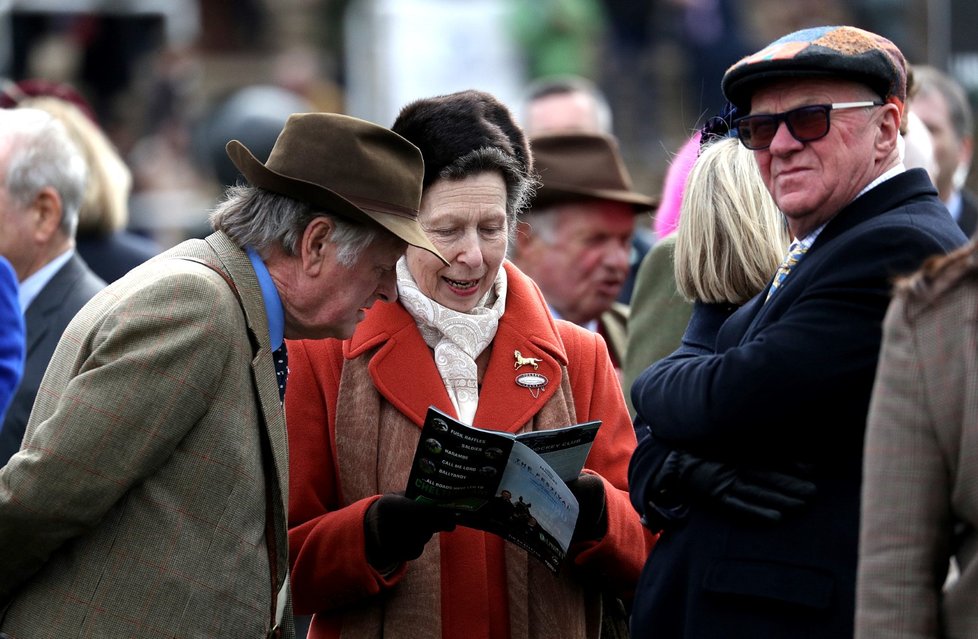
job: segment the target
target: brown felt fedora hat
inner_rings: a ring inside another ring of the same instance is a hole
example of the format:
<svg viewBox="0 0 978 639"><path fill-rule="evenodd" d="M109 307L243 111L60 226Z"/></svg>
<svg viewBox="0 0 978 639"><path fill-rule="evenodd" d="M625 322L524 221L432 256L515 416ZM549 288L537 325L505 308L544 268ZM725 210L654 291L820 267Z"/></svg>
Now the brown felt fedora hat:
<svg viewBox="0 0 978 639"><path fill-rule="evenodd" d="M530 139L530 143L535 167L542 184L537 192L532 205L534 209L556 203L586 199L608 200L632 205L636 213L649 211L657 207L658 199L633 191L631 179L618 150L618 144L613 136L597 133L562 133L541 134Z"/></svg>
<svg viewBox="0 0 978 639"><path fill-rule="evenodd" d="M326 211L360 222L375 222L413 246L427 250L445 261L426 236L418 221L424 166L420 150L402 137L381 126L353 117L330 113L302 113L289 116L264 165L239 140L232 140L225 145L228 156L250 184L321 208Z"/></svg>

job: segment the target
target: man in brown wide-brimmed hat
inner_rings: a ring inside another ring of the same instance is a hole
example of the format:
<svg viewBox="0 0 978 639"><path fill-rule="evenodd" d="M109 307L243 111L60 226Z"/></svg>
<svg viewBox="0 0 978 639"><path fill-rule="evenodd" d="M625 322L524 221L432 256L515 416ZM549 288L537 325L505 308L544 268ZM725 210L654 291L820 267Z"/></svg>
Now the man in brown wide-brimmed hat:
<svg viewBox="0 0 978 639"><path fill-rule="evenodd" d="M202 240L189 240L130 272L84 306L61 339L40 389L21 448L0 473L0 632L13 637L67 636L210 637L293 637L289 606L287 524L288 454L282 401L287 370L282 338L347 338L372 303L397 299L394 265L409 243L437 254L417 223L423 173L420 150L388 129L347 116L319 113L291 115L264 164L236 140L226 150L249 184L232 188L210 218L216 232Z"/></svg>
<svg viewBox="0 0 978 639"><path fill-rule="evenodd" d="M519 228L512 259L541 289L554 315L601 333L607 342L613 362L620 371L624 354L628 307L616 301L629 274L631 244L636 214L651 211L658 205L656 199L633 191L631 179L620 155L616 139L609 134L579 132L539 134L531 139L534 162L541 181L529 213Z"/></svg>

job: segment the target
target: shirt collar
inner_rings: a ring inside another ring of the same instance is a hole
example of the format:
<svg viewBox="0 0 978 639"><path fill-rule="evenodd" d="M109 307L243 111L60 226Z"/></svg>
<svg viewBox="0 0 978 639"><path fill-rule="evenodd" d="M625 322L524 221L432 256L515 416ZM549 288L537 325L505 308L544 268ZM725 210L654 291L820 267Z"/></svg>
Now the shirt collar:
<svg viewBox="0 0 978 639"><path fill-rule="evenodd" d="M872 181L859 192L857 198L882 183L906 171L905 165L901 162L885 172Z"/></svg>
<svg viewBox="0 0 978 639"><path fill-rule="evenodd" d="M22 313L25 313L30 305L54 276L71 258L75 253L74 249L70 248L49 262L22 282L19 289L19 300Z"/></svg>
<svg viewBox="0 0 978 639"><path fill-rule="evenodd" d="M281 346L284 340L284 308L279 295L269 271L259 255L252 247L247 246L246 251L257 277L259 284L269 324L269 334L271 349L276 350Z"/></svg>
<svg viewBox="0 0 978 639"><path fill-rule="evenodd" d="M960 217L962 206L962 196L960 190L955 190L950 196L945 205L954 220L957 221Z"/></svg>

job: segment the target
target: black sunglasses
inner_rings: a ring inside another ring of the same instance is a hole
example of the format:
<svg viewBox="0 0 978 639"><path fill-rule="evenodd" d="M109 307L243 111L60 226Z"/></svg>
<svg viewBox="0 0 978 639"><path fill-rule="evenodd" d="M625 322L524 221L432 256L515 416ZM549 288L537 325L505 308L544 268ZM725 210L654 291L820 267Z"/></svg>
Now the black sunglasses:
<svg viewBox="0 0 978 639"><path fill-rule="evenodd" d="M763 150L769 147L779 128L781 122L785 123L790 134L801 143L817 140L827 135L830 129L830 111L838 110L882 106L883 103L874 101L861 101L827 104L807 105L781 113L750 115L735 119L733 123L742 144L750 150Z"/></svg>

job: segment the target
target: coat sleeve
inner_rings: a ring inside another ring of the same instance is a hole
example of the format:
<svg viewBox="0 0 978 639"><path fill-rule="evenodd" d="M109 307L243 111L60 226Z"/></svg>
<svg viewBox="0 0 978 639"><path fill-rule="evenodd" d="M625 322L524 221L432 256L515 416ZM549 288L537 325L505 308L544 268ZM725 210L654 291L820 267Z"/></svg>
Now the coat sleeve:
<svg viewBox="0 0 978 639"><path fill-rule="evenodd" d="M585 465L585 470L601 477L605 487L607 532L602 539L575 544L571 549L570 555L575 565L596 576L630 600L642 568L655 539L641 523L629 500L627 478L628 463L636 443L634 431L624 401L617 375L612 365L603 339L597 334L581 331L561 333L570 357L569 368L578 421L600 419L602 424Z"/></svg>
<svg viewBox="0 0 978 639"><path fill-rule="evenodd" d="M931 387L926 371L926 365L948 366L947 353L936 347L922 353L924 345L908 321L903 300L898 298L888 313L882 353L868 420L865 456L857 604L857 637L928 638L943 636L939 615L941 592L947 573L952 527L950 469L942 454L930 400L956 391Z"/></svg>
<svg viewBox="0 0 978 639"><path fill-rule="evenodd" d="M334 340L289 342L289 374L286 397L286 418L289 436L290 466L289 543L293 605L296 614L311 614L333 610L376 594L398 582L406 569L403 565L390 575L382 575L367 562L363 521L366 511L379 495L344 504L339 478L335 444L335 410L343 359L341 342Z"/></svg>
<svg viewBox="0 0 978 639"><path fill-rule="evenodd" d="M238 304L225 283L210 275L165 277L120 298L98 318L87 307L67 329L53 358L40 390L21 450L0 471L0 602L35 572L62 546L97 526L120 501L131 487L161 468L216 400L215 390L231 351L240 347L246 329L243 320L229 321L228 317L239 317Z"/></svg>
<svg viewBox="0 0 978 639"><path fill-rule="evenodd" d="M636 411L663 443L707 454L756 454L760 446L776 450L802 450L831 441L847 441L862 434L849 432L849 421L834 418L836 405L849 406L854 413L867 407L880 344L882 320L889 302L893 277L914 271L927 256L946 252L932 237L904 228L871 228L823 247L827 253L807 276L807 286L781 315L740 344L716 354L699 355L675 353L641 374L631 392ZM783 428L793 419L794 428Z"/></svg>

